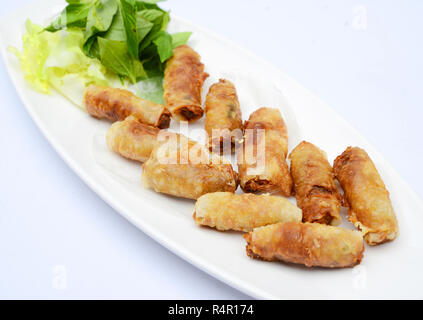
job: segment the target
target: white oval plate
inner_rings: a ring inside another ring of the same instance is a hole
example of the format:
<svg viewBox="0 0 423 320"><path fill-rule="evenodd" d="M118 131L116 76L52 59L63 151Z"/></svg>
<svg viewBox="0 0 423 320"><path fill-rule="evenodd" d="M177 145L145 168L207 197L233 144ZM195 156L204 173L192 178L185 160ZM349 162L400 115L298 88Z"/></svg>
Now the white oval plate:
<svg viewBox="0 0 423 320"><path fill-rule="evenodd" d="M42 23L62 9L65 2L48 0L38 2L2 20L0 24L1 46L2 54L10 76L27 110L50 143L77 174L108 203L131 222L164 246L206 272L256 298L283 299L422 298L423 245L421 227L423 223L423 203L380 154L356 131L327 105L288 76L255 56L207 30L173 16L170 31L194 31L190 43L201 55L211 77L206 86L220 77L226 77L234 81L238 87L244 118L260 106L279 107L288 123L291 150L301 139L307 139L326 151L331 161L349 145L359 146L366 149L374 161L391 193L392 200L400 225L400 236L396 241L374 248L366 247L365 257L361 265L353 269L334 270L310 269L279 263L268 263L249 259L245 253L245 243L239 233L222 233L195 226L192 217L194 202L165 196L143 189L140 182L141 166L123 159L107 150L104 139L109 123L93 119L56 93L50 96L38 93L29 88L23 77L15 57L5 49L11 45L19 47L25 19L30 18L34 22ZM190 129L191 134L195 136L193 129L201 127L201 122ZM345 221L344 226L351 228L349 223Z"/></svg>

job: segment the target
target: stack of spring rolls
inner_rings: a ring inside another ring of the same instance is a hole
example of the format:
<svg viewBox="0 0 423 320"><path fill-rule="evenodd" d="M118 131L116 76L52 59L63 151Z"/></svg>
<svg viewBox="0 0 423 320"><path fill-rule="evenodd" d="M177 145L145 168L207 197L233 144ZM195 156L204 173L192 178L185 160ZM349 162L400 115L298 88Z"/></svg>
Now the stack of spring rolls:
<svg viewBox="0 0 423 320"><path fill-rule="evenodd" d="M143 163L143 182L146 187L168 195L196 200L194 218L196 224L224 231L232 230L242 232L247 243L246 251L249 257L269 261L281 261L313 267L339 268L352 267L360 263L363 257L364 241L373 246L396 239L398 232L398 225L388 192L374 164L366 152L362 149L349 147L336 159L332 168L324 151L304 140L288 156L288 134L286 125L278 109L260 108L251 114L248 121L243 122L241 109L235 86L230 81L222 79L210 87L203 108L202 97L203 83L208 76L198 54L186 44L174 49L174 56L167 61L164 76L164 106L140 98L125 90L92 85L87 88L84 97L84 103L89 115L114 121L107 134L107 144L110 149L124 157ZM194 122L205 115L205 131L209 136L206 147L182 135L167 130L171 120ZM360 231L353 231L338 227L342 220L340 212L342 206L348 207L348 218ZM237 153L238 174L222 155ZM295 195L297 206L286 198ZM239 184L245 194L235 194ZM343 196L339 193L336 178L343 190Z"/></svg>

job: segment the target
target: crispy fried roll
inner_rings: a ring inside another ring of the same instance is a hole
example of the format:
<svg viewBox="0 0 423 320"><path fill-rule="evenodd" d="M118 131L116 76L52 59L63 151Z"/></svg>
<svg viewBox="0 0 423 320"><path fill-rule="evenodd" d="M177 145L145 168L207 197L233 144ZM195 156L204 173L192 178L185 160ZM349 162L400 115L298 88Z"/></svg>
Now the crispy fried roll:
<svg viewBox="0 0 423 320"><path fill-rule="evenodd" d="M303 141L292 151L289 157L291 161L291 173L294 183L294 188L298 206L303 210L303 222L314 222L333 225L339 225L342 220L340 215L341 203L341 197L337 189L334 179L332 168L328 161L325 153L314 145L310 143Z"/></svg>
<svg viewBox="0 0 423 320"><path fill-rule="evenodd" d="M233 169L231 164L226 160L215 155L210 155L207 149L199 144L191 141L185 142L186 146L181 143L171 140L154 149L148 161L143 164L143 178L144 186L152 189L158 192L189 199L197 199L205 194L219 191L226 192L234 192L237 188L237 176Z"/></svg>
<svg viewBox="0 0 423 320"><path fill-rule="evenodd" d="M240 185L245 192L278 192L286 196L290 196L292 192L292 180L286 160L288 149L288 142L287 129L278 109L262 108L253 113L245 124L244 128L245 130L243 149L238 155L238 164L240 179ZM264 163L260 165L260 158Z"/></svg>
<svg viewBox="0 0 423 320"><path fill-rule="evenodd" d="M255 229L254 231L244 235L247 242L247 253L249 257L269 261L282 261L296 264L300 264L310 267L341 268L352 267L358 265L363 258L364 244L362 236L359 231L352 231L338 227L323 225L324 224L308 223L288 222L286 223L280 223Z"/></svg>
<svg viewBox="0 0 423 320"><path fill-rule="evenodd" d="M215 193L210 193L198 198L195 208L194 218L197 224L214 228L221 231L231 230L247 232L251 231L255 228L281 222L301 222L302 218L302 214L301 210L286 199L279 196L246 194L238 195L228 192L219 192Z"/></svg>
<svg viewBox="0 0 423 320"><path fill-rule="evenodd" d="M163 130L140 123L137 118L133 116L130 116L123 121L119 121L114 123L107 132L106 139L107 144L110 150L117 153L123 157L141 162L146 162L150 156L154 148L166 142L172 138L187 141L191 144L195 142L184 136L167 130Z"/></svg>
<svg viewBox="0 0 423 320"><path fill-rule="evenodd" d="M344 197L349 207L349 220L364 233L364 238L369 245L377 245L395 239L398 234L398 223L391 203L389 194L374 164L365 151L356 147L354 148L350 147L334 161L334 172L344 191Z"/></svg>
<svg viewBox="0 0 423 320"><path fill-rule="evenodd" d="M237 143L242 137L242 116L239 102L235 87L230 81L220 79L219 82L212 85L207 95L205 106L206 117L205 124L205 128L209 138L209 145L210 151L218 150L223 154L224 148L224 143L230 143L231 151L234 152Z"/></svg>
<svg viewBox="0 0 423 320"><path fill-rule="evenodd" d="M201 98L203 84L209 75L204 72L204 65L200 62L200 57L193 49L186 45L182 45L175 49L173 57L166 63L164 79L164 98L167 106L175 119L192 122L201 118L204 113Z"/></svg>
<svg viewBox="0 0 423 320"><path fill-rule="evenodd" d="M154 147L159 146L158 135L161 130L141 123L134 116L130 116L123 121L115 122L108 131L106 138L107 144L110 150L115 152L126 158L142 162L147 161Z"/></svg>
<svg viewBox="0 0 423 320"><path fill-rule="evenodd" d="M86 90L84 96L84 105L89 114L96 118L100 119L105 118L112 121L122 121L130 115L133 115L142 123L163 129L169 127L171 114L164 106L156 104L155 103L138 97L126 90L96 85L90 85Z"/></svg>

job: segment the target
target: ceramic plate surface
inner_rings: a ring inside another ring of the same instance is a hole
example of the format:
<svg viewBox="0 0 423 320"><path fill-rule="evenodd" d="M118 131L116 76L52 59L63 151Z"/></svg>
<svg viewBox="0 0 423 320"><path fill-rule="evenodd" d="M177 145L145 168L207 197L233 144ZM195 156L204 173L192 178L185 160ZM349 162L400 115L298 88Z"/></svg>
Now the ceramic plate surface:
<svg viewBox="0 0 423 320"><path fill-rule="evenodd" d="M141 165L128 161L108 151L105 142L105 134L111 123L93 119L58 94L44 95L32 90L25 81L16 59L6 48L12 45L19 47L24 29L24 22L28 18L37 23L43 23L64 7L64 1L48 1L37 2L3 19L0 24L1 48L4 60L15 87L29 113L50 143L77 174L101 197L131 222L164 246L204 271L254 297L274 299L295 299L422 298L423 242L423 203L383 157L360 134L323 102L288 76L245 50L202 28L177 17L173 17L169 27L170 31L194 31L189 44L200 53L210 76L204 90L222 76L236 83L245 120L256 108L264 106L280 108L288 126L291 149L304 138L326 151L331 162L350 145L363 147L373 159L391 194L391 198L399 220L400 236L396 241L374 248L366 247L365 256L361 265L353 269L331 270L311 269L278 263L268 263L249 259L245 252L245 242L239 233L220 233L210 229L196 227L192 217L194 202L170 197L144 189L141 184ZM203 121L188 128L190 136L201 140ZM353 228L349 222L343 222L344 227Z"/></svg>

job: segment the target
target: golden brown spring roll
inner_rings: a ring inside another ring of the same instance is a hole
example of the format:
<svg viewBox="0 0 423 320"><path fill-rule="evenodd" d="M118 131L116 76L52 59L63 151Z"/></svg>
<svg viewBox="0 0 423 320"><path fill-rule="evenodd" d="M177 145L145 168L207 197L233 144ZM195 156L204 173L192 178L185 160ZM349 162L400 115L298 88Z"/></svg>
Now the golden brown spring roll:
<svg viewBox="0 0 423 320"><path fill-rule="evenodd" d="M179 120L192 122L201 118L204 113L202 106L202 87L205 80L209 75L204 72L204 65L200 62L200 57L193 49L186 45L182 45L174 50L174 55L166 63L164 79L164 99L167 106L175 119Z"/></svg>
<svg viewBox="0 0 423 320"><path fill-rule="evenodd" d="M194 219L197 224L214 228L221 231L233 230L247 232L251 231L255 228L281 222L301 222L302 218L302 214L301 210L286 199L279 196L246 194L238 195L228 192L218 192L216 193L210 193L203 196L198 199L195 207Z"/></svg>
<svg viewBox="0 0 423 320"><path fill-rule="evenodd" d="M298 206L303 210L303 222L313 222L331 225L339 225L342 221L340 214L342 199L337 189L334 178L332 168L324 152L309 142L303 141L292 151L289 157L291 161L291 173L294 183L295 194Z"/></svg>
<svg viewBox="0 0 423 320"><path fill-rule="evenodd" d="M100 119L104 118L113 121L122 121L130 115L134 115L139 121L145 124L163 129L169 127L171 114L164 106L155 103L138 97L129 91L122 89L113 88L97 85L91 85L87 87L84 96L84 105L89 114L96 118Z"/></svg>
<svg viewBox="0 0 423 320"><path fill-rule="evenodd" d="M398 236L398 225L395 213L391 203L389 194L374 164L366 152L362 149L355 147L348 147L344 153L335 159L334 167L335 176L339 181L344 191L344 197L349 208L349 218L351 222L363 232L364 238L369 245L376 245L393 240Z"/></svg>
<svg viewBox="0 0 423 320"><path fill-rule="evenodd" d="M234 152L237 144L242 137L242 127L243 129L241 109L235 87L230 81L221 79L220 78L219 82L212 85L207 95L205 106L206 117L205 122L205 128L209 138L209 150L218 153L223 153L224 151L225 143L230 143L231 151Z"/></svg>
<svg viewBox="0 0 423 320"><path fill-rule="evenodd" d="M167 130L163 130L140 123L137 118L133 116L130 116L123 121L119 121L114 123L107 132L106 139L107 144L110 150L117 153L125 158L142 162L146 162L150 156L154 148L168 141L172 138L178 141L183 139L190 144L194 144L195 142L184 136Z"/></svg>
<svg viewBox="0 0 423 320"><path fill-rule="evenodd" d="M308 223L289 222L285 223L280 223L255 229L253 232L243 235L247 242L247 253L249 257L269 261L282 261L290 263L305 265L307 267L344 268L349 267L353 267L359 264L363 258L364 246L362 235L359 231L352 231L338 227L323 225L324 224Z"/></svg>
<svg viewBox="0 0 423 320"><path fill-rule="evenodd" d="M292 180L286 160L288 149L288 138L286 126L278 109L262 108L254 112L244 126L245 133L244 137L243 150L238 153L238 164L240 180L240 185L245 192L277 192L289 197L292 193ZM260 169L260 154L263 152L261 146L264 146L264 167ZM258 171L251 174L251 168ZM260 134L259 129L264 130L264 134Z"/></svg>
<svg viewBox="0 0 423 320"><path fill-rule="evenodd" d="M143 180L145 188L150 188L158 192L189 199L197 199L205 194L215 192L234 192L237 188L237 176L229 162L222 158L215 155L210 155L208 149L198 143L188 142L185 147L180 143L171 140L154 149L148 161L143 164Z"/></svg>
<svg viewBox="0 0 423 320"><path fill-rule="evenodd" d="M115 152L128 159L144 162L148 160L153 149L160 144L158 140L158 136L160 132L160 129L142 124L134 116L130 116L123 121L115 122L108 131L106 137L106 141L110 150Z"/></svg>

